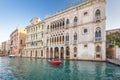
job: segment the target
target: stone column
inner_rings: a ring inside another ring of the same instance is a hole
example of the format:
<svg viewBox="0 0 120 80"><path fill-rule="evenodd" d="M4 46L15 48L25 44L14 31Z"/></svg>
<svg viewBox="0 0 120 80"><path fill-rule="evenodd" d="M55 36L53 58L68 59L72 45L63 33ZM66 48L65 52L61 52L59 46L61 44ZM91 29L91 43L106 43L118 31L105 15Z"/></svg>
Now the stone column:
<svg viewBox="0 0 120 80"><path fill-rule="evenodd" d="M55 58L54 53L55 55L54 51L54 47L53 50L53 58Z"/></svg>
<svg viewBox="0 0 120 80"><path fill-rule="evenodd" d="M48 48L48 49L49 59L50 57L50 48Z"/></svg>
<svg viewBox="0 0 120 80"><path fill-rule="evenodd" d="M35 50L33 50L33 57L35 57Z"/></svg>
<svg viewBox="0 0 120 80"><path fill-rule="evenodd" d="M46 59L46 48L43 48L44 59L45 57ZM45 54L44 55L44 53L45 53Z"/></svg>
<svg viewBox="0 0 120 80"><path fill-rule="evenodd" d="M64 59L66 59L66 47L64 47Z"/></svg>
<svg viewBox="0 0 120 80"><path fill-rule="evenodd" d="M61 57L61 52L59 47L59 60Z"/></svg>
<svg viewBox="0 0 120 80"><path fill-rule="evenodd" d="M70 45L69 49L70 47L70 59L74 58L73 57L73 52L74 54L72 46Z"/></svg>

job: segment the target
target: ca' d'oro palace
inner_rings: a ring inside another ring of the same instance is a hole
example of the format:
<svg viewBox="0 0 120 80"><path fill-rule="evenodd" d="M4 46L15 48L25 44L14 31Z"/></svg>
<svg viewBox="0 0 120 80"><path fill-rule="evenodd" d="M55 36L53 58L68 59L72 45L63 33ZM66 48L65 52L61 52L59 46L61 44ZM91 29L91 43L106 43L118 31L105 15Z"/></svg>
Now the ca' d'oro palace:
<svg viewBox="0 0 120 80"><path fill-rule="evenodd" d="M60 59L67 59L86 60L92 60L105 61L106 59L106 32L105 28L106 22L105 8L106 4L106 0L80 0L79 2L73 5L62 10L51 15L42 20L40 18L36 17L35 17L30 20L30 24L24 29L17 27L15 31L13 31L10 35L11 41L10 52L8 53L14 54L17 56L40 58L53 58L57 57Z"/></svg>
<svg viewBox="0 0 120 80"><path fill-rule="evenodd" d="M49 16L43 20L41 20L38 18L33 18L30 22L32 23L26 27L27 32L26 37L26 45L25 52L24 56L27 57L49 58L53 58L58 57L64 59L72 59L91 60L105 60L106 56L105 54L106 52L105 48L106 44L105 32L105 22L106 18L105 13L105 0L83 0L77 4L58 12L54 14Z"/></svg>

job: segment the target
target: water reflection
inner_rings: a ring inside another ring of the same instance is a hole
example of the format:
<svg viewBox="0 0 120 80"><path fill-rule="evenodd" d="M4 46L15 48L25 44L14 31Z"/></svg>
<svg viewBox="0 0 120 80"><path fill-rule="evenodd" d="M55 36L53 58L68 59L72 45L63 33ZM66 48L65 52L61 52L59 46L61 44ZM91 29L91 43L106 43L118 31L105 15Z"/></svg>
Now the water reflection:
<svg viewBox="0 0 120 80"><path fill-rule="evenodd" d="M78 61L62 60L62 64L58 66L59 65L53 65L49 64L47 59L42 59L24 58L12 58L12 59L5 57L1 58L0 59L0 80L118 80L116 79L120 80L120 67L107 63L103 62L98 62L82 61Z"/></svg>

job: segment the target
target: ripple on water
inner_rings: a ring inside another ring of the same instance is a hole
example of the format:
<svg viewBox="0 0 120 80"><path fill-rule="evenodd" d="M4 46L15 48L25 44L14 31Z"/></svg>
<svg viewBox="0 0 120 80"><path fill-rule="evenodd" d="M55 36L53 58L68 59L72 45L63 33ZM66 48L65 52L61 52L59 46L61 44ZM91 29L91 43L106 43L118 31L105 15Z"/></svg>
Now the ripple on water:
<svg viewBox="0 0 120 80"><path fill-rule="evenodd" d="M58 66L59 65L53 65L49 64L47 59L38 59L20 58L16 58L12 59L6 58L0 58L0 80L120 80L120 67L116 66L115 65L103 62L98 62L80 61L76 61L62 60L62 64Z"/></svg>

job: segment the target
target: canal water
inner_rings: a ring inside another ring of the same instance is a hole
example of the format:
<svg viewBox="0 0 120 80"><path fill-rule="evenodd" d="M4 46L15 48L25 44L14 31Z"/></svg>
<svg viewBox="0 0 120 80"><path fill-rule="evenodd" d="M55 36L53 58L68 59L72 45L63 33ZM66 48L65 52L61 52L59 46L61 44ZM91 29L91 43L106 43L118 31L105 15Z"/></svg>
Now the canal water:
<svg viewBox="0 0 120 80"><path fill-rule="evenodd" d="M120 80L120 67L109 63L104 62L100 62L84 61L78 61L66 60L62 60L62 64L58 66L57 65L53 65L49 64L47 59L40 59L20 58L16 58L0 57L0 80Z"/></svg>

